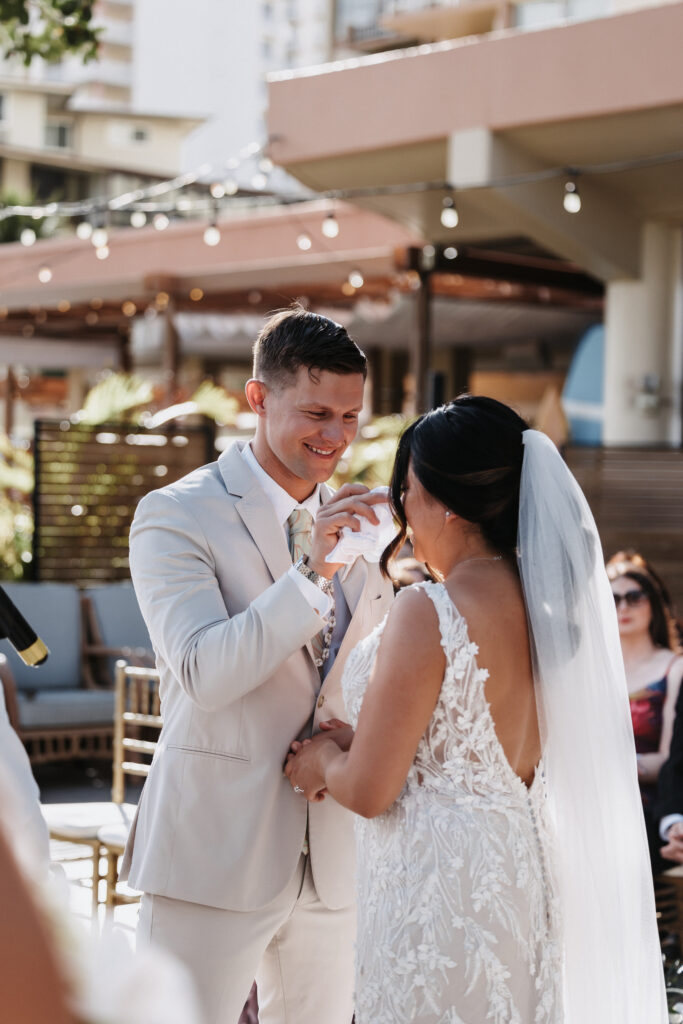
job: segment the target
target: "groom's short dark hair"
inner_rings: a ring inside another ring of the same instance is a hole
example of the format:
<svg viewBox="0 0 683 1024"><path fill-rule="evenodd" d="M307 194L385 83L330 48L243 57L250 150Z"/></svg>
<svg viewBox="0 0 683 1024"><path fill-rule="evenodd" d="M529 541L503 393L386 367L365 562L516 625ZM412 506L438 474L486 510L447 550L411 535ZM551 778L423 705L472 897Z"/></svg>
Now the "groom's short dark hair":
<svg viewBox="0 0 683 1024"><path fill-rule="evenodd" d="M254 346L253 376L273 388L286 387L302 365L307 368L311 376L315 379L317 370L340 374L362 374L365 379L367 372L367 361L363 352L349 336L345 328L329 318L307 310L298 303L289 308L279 311L269 317L261 330Z"/></svg>

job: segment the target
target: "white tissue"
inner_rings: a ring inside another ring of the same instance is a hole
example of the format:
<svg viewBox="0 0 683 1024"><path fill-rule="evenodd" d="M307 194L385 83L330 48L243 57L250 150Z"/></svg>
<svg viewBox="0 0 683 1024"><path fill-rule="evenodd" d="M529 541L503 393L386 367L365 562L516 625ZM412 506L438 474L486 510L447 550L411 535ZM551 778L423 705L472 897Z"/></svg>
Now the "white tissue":
<svg viewBox="0 0 683 1024"><path fill-rule="evenodd" d="M389 487L378 487L369 493L376 494L383 493L387 501L371 506L379 519L379 524L373 524L363 517L359 517L361 524L361 531L353 532L350 527L343 527L340 538L335 548L326 556L326 562L338 564L351 564L357 557L362 556L369 562L379 562L383 552L397 532L389 502Z"/></svg>

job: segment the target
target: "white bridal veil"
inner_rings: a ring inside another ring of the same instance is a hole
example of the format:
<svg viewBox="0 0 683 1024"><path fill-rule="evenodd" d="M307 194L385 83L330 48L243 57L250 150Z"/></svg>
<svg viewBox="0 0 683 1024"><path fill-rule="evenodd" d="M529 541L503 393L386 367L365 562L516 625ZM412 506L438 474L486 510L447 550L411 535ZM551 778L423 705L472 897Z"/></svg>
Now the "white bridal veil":
<svg viewBox="0 0 683 1024"><path fill-rule="evenodd" d="M647 842L638 788L635 749L614 604L594 520L582 492L552 442L538 431L526 430L521 483L518 558L529 623L550 810L556 832L557 852L556 870L564 938L566 1024L664 1024L668 1020Z"/></svg>

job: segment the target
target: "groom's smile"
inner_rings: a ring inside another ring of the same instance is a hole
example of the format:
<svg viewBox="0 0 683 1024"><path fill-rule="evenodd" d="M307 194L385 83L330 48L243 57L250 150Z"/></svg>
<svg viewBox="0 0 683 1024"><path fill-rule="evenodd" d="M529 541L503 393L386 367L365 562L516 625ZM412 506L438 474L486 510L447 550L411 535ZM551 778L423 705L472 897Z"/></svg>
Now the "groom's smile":
<svg viewBox="0 0 683 1024"><path fill-rule="evenodd" d="M260 417L253 450L260 464L281 486L300 501L307 497L318 483L324 482L331 476L344 452L355 438L363 399L364 381L361 373L342 374L300 367L288 385L271 387L260 381L250 381L248 395L253 409Z"/></svg>

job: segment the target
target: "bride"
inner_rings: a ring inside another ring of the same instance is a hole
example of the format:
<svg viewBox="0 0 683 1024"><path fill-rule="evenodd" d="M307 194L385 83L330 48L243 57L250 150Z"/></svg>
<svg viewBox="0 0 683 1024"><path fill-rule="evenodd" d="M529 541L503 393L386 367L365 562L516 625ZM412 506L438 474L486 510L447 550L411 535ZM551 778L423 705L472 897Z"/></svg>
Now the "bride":
<svg viewBox="0 0 683 1024"><path fill-rule="evenodd" d="M390 495L402 531L384 555L384 566L411 530L416 557L427 563L436 581L402 590L386 620L351 652L342 682L350 726L334 720L312 740L294 744L285 769L293 788L311 801L332 798L356 813L358 925L356 964L356 1022L364 1024L665 1024L667 1013L628 705L614 607L594 524L583 495L551 442L507 407L489 398L465 396L416 420L400 438Z"/></svg>

